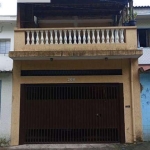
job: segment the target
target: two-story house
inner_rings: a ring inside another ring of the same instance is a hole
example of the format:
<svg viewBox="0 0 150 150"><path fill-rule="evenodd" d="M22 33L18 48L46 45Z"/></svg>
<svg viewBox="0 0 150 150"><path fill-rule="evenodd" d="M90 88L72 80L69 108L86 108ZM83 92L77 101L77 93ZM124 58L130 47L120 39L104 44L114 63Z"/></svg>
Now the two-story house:
<svg viewBox="0 0 150 150"><path fill-rule="evenodd" d="M31 0L18 0L17 17L17 27L15 30L15 36L14 51L9 53L9 57L13 59L13 83L12 118L11 145L25 144L46 143L88 143L113 142L130 143L142 139L141 109L140 104L140 88L138 72L138 59L142 54L142 50L137 50L137 28L134 26L118 26L120 21L121 16L125 16L124 11L127 15L128 9L133 14L133 2L125 0L111 0L107 1L93 0L39 0L35 1Z"/></svg>
<svg viewBox="0 0 150 150"><path fill-rule="evenodd" d="M12 59L10 59L8 55L9 51L13 50L14 48L14 28L16 24L16 16L1 16L0 14L0 139L4 139L7 141L11 140L10 139L11 120L11 115L12 97L12 71L13 63Z"/></svg>

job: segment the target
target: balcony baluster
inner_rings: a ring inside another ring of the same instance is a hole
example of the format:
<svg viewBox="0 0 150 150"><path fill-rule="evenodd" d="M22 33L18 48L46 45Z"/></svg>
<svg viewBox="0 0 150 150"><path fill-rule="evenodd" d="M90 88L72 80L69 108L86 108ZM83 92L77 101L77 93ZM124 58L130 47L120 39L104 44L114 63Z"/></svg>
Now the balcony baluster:
<svg viewBox="0 0 150 150"><path fill-rule="evenodd" d="M48 31L45 31L46 36L45 41L46 39L46 44L49 44L48 33Z"/></svg>

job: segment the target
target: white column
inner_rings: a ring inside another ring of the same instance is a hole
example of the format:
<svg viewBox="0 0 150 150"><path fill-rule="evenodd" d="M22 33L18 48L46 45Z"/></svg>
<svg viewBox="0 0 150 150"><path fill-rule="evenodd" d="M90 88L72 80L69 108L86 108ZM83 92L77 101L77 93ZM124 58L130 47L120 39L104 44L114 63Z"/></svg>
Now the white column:
<svg viewBox="0 0 150 150"><path fill-rule="evenodd" d="M90 39L91 41L90 36L90 30L87 30L88 36L88 44L91 44L91 42Z"/></svg>
<svg viewBox="0 0 150 150"><path fill-rule="evenodd" d="M55 44L58 44L58 41L57 30L54 30L55 34Z"/></svg>
<svg viewBox="0 0 150 150"><path fill-rule="evenodd" d="M78 30L78 44L81 44L81 38L80 31L82 30Z"/></svg>
<svg viewBox="0 0 150 150"><path fill-rule="evenodd" d="M114 29L111 29L111 43L114 43Z"/></svg>
<svg viewBox="0 0 150 150"><path fill-rule="evenodd" d="M30 31L27 31L27 45L30 45Z"/></svg>
<svg viewBox="0 0 150 150"><path fill-rule="evenodd" d="M39 45L39 31L36 31L36 45Z"/></svg>
<svg viewBox="0 0 150 150"><path fill-rule="evenodd" d="M102 34L102 43L105 43L104 30L104 29L101 30Z"/></svg>
<svg viewBox="0 0 150 150"><path fill-rule="evenodd" d="M92 44L95 44L95 30L92 30Z"/></svg>
<svg viewBox="0 0 150 150"><path fill-rule="evenodd" d="M53 38L53 32L54 31L50 30L50 44L53 44L54 43Z"/></svg>
<svg viewBox="0 0 150 150"><path fill-rule="evenodd" d="M76 39L76 30L73 30L74 38L74 44L77 44Z"/></svg>
<svg viewBox="0 0 150 150"><path fill-rule="evenodd" d="M124 43L124 29L121 29L120 32L120 42L123 43Z"/></svg>
<svg viewBox="0 0 150 150"><path fill-rule="evenodd" d="M32 35L31 42L32 45L34 45L34 31L31 31Z"/></svg>
<svg viewBox="0 0 150 150"><path fill-rule="evenodd" d="M71 30L68 30L69 34L69 44L72 44L72 39L71 34Z"/></svg>
<svg viewBox="0 0 150 150"><path fill-rule="evenodd" d="M59 40L59 44L62 44L62 30L59 30L59 36L60 34Z"/></svg>
<svg viewBox="0 0 150 150"><path fill-rule="evenodd" d="M87 30L83 30L83 44L86 44L86 40L85 31Z"/></svg>
<svg viewBox="0 0 150 150"><path fill-rule="evenodd" d="M64 44L67 44L67 30L64 30Z"/></svg>
<svg viewBox="0 0 150 150"><path fill-rule="evenodd" d="M97 31L97 44L101 43L100 42L99 29L95 31Z"/></svg>
<svg viewBox="0 0 150 150"><path fill-rule="evenodd" d="M118 30L117 28L115 31L115 43L119 43L119 39Z"/></svg>
<svg viewBox="0 0 150 150"><path fill-rule="evenodd" d="M49 44L48 39L48 31L45 31L46 36L46 40L45 38L46 41L46 44Z"/></svg>
<svg viewBox="0 0 150 150"><path fill-rule="evenodd" d="M106 30L107 35L106 39L106 43L109 43L109 29Z"/></svg>
<svg viewBox="0 0 150 150"><path fill-rule="evenodd" d="M39 31L41 32L41 44L45 44L44 43L43 31Z"/></svg>

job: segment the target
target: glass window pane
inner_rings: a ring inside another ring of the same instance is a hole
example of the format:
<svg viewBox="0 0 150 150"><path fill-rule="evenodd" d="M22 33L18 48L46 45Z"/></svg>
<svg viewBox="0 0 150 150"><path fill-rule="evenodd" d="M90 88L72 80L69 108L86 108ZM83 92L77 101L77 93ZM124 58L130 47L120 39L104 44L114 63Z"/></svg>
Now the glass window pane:
<svg viewBox="0 0 150 150"><path fill-rule="evenodd" d="M5 54L9 52L10 50L10 40L6 39L1 39L0 42L0 54Z"/></svg>

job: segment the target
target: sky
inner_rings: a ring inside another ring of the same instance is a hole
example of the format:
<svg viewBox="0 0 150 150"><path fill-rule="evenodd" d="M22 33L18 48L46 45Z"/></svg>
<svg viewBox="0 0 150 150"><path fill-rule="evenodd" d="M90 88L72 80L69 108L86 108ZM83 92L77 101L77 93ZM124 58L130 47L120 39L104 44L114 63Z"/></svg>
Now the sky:
<svg viewBox="0 0 150 150"><path fill-rule="evenodd" d="M0 15L16 15L16 6L17 0L0 0L1 5L0 8ZM150 7L150 0L134 0L134 6L145 6L149 5Z"/></svg>

